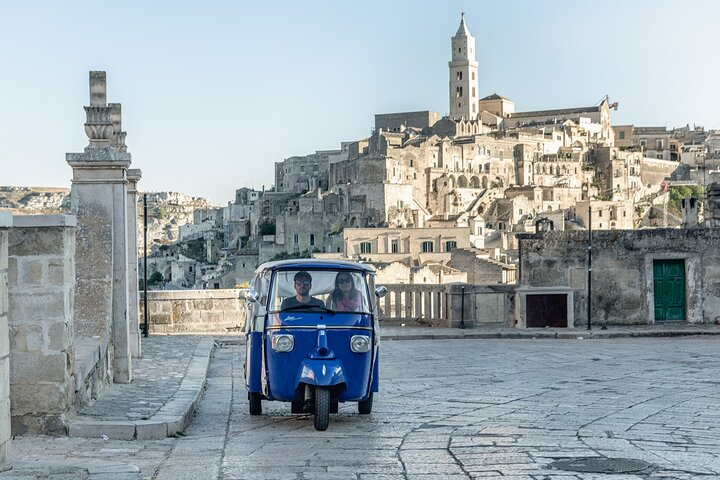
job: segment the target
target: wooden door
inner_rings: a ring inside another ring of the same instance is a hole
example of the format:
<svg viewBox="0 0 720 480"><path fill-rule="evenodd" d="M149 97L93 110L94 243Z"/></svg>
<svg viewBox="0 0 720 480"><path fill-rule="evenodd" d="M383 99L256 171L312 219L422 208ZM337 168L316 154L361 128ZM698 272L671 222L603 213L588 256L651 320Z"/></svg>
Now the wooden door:
<svg viewBox="0 0 720 480"><path fill-rule="evenodd" d="M567 294L528 294L526 297L526 326L529 328L560 327L567 327Z"/></svg>
<svg viewBox="0 0 720 480"><path fill-rule="evenodd" d="M680 259L674 259L672 260L655 260L653 265L654 295L654 300L655 322L686 320L685 305L685 269L684 260Z"/></svg>

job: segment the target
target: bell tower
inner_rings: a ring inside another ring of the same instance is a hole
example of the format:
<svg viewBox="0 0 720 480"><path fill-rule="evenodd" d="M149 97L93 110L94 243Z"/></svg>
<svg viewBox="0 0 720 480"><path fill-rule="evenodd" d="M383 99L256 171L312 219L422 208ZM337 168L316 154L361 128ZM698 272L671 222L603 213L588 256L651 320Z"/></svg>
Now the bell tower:
<svg viewBox="0 0 720 480"><path fill-rule="evenodd" d="M465 119L475 119L478 114L478 64L475 60L475 39L471 35L464 22L464 13L462 13L459 28L451 42L452 48L451 60L449 64L449 84L450 118L454 120Z"/></svg>

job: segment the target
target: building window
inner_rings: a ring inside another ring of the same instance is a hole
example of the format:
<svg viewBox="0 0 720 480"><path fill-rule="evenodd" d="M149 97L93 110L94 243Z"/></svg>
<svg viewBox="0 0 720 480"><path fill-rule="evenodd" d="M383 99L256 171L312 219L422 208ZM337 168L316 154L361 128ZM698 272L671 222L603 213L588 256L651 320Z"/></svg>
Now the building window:
<svg viewBox="0 0 720 480"><path fill-rule="evenodd" d="M456 86L456 97L460 98L461 97L463 96L462 86L458 86L457 88Z"/></svg>
<svg viewBox="0 0 720 480"><path fill-rule="evenodd" d="M625 131L620 131L619 134L619 138L622 140L626 139L625 138Z"/></svg>
<svg viewBox="0 0 720 480"><path fill-rule="evenodd" d="M446 253L447 252L449 252L457 248L457 242L455 241L446 241L445 246Z"/></svg>
<svg viewBox="0 0 720 480"><path fill-rule="evenodd" d="M462 71L457 71L456 74L456 79L458 80L462 80Z"/></svg>
<svg viewBox="0 0 720 480"><path fill-rule="evenodd" d="M598 217L602 217L603 216L602 214L602 210L599 210L598 213Z"/></svg>
<svg viewBox="0 0 720 480"><path fill-rule="evenodd" d="M371 243L369 242L361 242L360 245L360 253L366 254L368 253L372 253Z"/></svg>
<svg viewBox="0 0 720 480"><path fill-rule="evenodd" d="M303 166L300 167L300 172L303 173L305 172L305 167Z"/></svg>
<svg viewBox="0 0 720 480"><path fill-rule="evenodd" d="M663 140L657 140L656 143L656 148L657 150L661 150L665 147L664 146Z"/></svg>
<svg viewBox="0 0 720 480"><path fill-rule="evenodd" d="M310 241L309 239L310 246L314 246L315 244L315 236L314 234L310 234Z"/></svg>
<svg viewBox="0 0 720 480"><path fill-rule="evenodd" d="M295 245L296 243L296 246L299 242L299 236L298 234L294 234L293 238L294 242Z"/></svg>
<svg viewBox="0 0 720 480"><path fill-rule="evenodd" d="M315 164L313 166L313 171L318 171L318 166L319 165Z"/></svg>
<svg viewBox="0 0 720 480"><path fill-rule="evenodd" d="M471 79L474 80L475 80L475 72L472 72L471 75Z"/></svg>
<svg viewBox="0 0 720 480"><path fill-rule="evenodd" d="M476 94L475 87L472 87L472 95L474 98Z"/></svg>
<svg viewBox="0 0 720 480"><path fill-rule="evenodd" d="M391 243L391 253L399 253L399 244L398 240L392 240Z"/></svg>
<svg viewBox="0 0 720 480"><path fill-rule="evenodd" d="M434 245L432 241L426 241L422 242L422 252L425 253L432 253L434 250Z"/></svg>

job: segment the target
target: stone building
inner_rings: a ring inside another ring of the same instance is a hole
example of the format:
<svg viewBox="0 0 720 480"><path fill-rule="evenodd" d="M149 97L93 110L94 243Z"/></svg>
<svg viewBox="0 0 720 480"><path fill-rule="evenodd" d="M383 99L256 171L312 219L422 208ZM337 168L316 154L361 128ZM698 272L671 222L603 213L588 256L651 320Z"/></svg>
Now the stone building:
<svg viewBox="0 0 720 480"><path fill-rule="evenodd" d="M593 324L658 324L664 322L682 322L700 324L717 323L720 319L720 223L715 220L720 216L720 184L715 183L708 189L706 222L694 228L637 230L619 230L592 232L592 278L591 319ZM520 235L520 265L518 313L518 326L570 326L587 324L588 232L550 232Z"/></svg>
<svg viewBox="0 0 720 480"><path fill-rule="evenodd" d="M469 248L469 227L446 227L442 228L347 228L343 230L344 251L347 258L360 259L377 263L402 262L409 266L422 265L429 262L447 264L451 257L451 252L457 248Z"/></svg>

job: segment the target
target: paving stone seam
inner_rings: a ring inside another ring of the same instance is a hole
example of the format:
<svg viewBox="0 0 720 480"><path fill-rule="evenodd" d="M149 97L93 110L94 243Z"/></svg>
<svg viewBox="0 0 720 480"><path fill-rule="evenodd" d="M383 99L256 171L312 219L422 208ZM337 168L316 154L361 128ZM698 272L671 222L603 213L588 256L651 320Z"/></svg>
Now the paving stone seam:
<svg viewBox="0 0 720 480"><path fill-rule="evenodd" d="M143 440L160 439L178 434L183 431L192 418L194 412L199 404L206 381L206 375L214 342L213 337L205 337L200 339L193 353L185 375L178 389L159 411L146 420L126 421L80 420L72 421L69 425L68 432L69 436L90 438L103 436L114 439L123 440Z"/></svg>

